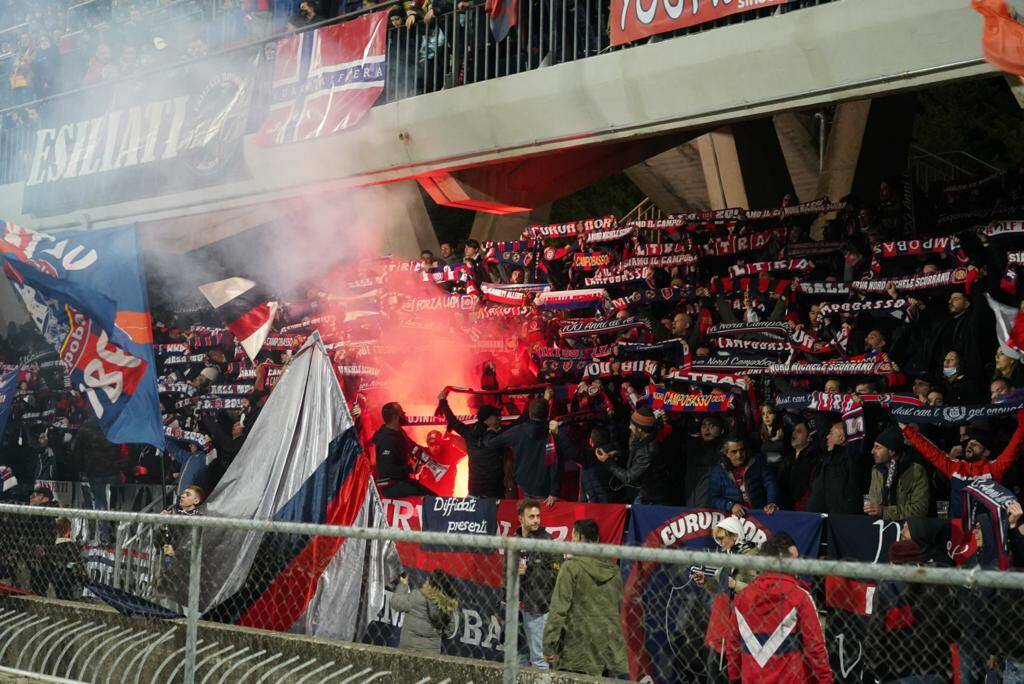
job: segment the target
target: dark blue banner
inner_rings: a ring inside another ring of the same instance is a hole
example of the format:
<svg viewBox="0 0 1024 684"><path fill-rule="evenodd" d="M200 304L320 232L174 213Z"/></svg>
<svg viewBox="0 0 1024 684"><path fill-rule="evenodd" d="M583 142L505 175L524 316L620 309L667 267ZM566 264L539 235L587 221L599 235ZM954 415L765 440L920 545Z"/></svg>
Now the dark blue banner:
<svg viewBox="0 0 1024 684"><path fill-rule="evenodd" d="M711 594L694 582L693 574L702 574L711 568L648 563L633 563L628 570L623 604L630 613L623 618L637 626L626 634L631 678L638 680L648 677L658 683L699 680L703 677L708 648L705 643L710 613ZM631 510L627 539L629 544L665 548L681 548L709 551L717 548L712 537L714 526L727 515L717 510L634 505ZM823 515L780 511L770 516L761 511L750 511L744 522L745 540L759 545L774 533L786 532L793 538L802 556L817 558L819 549Z"/></svg>
<svg viewBox="0 0 1024 684"><path fill-rule="evenodd" d="M428 532L452 533L490 536L497 534L497 499L425 497L422 506L422 530ZM464 547L453 547L445 545L423 545L423 550L444 552L453 551L472 551ZM494 553L490 550L482 549L478 552Z"/></svg>

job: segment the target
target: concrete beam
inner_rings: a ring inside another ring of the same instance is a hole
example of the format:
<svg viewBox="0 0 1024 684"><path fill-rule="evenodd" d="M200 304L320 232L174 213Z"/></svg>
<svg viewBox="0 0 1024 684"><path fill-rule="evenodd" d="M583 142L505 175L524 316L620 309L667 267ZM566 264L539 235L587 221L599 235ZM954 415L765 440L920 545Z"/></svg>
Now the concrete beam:
<svg viewBox="0 0 1024 684"><path fill-rule="evenodd" d="M519 213L548 204L681 143L684 139L681 135L671 134L642 139L582 147L575 147L543 155L423 177L419 179L422 186L438 204L497 214Z"/></svg>
<svg viewBox="0 0 1024 684"><path fill-rule="evenodd" d="M528 212L512 214L496 214L484 212L477 212L471 229L470 238L483 242L488 241L506 241L519 240L526 226L537 224L545 224L549 222L552 205L546 204L536 209Z"/></svg>
<svg viewBox="0 0 1024 684"><path fill-rule="evenodd" d="M697 143L691 140L626 169L625 173L634 184L664 213L680 213L690 211L704 211L710 209L710 200L701 162L701 158Z"/></svg>
<svg viewBox="0 0 1024 684"><path fill-rule="evenodd" d="M246 144L246 163L253 177L247 181L88 210L92 224L99 226L182 215L201 207L207 211L256 202L274 201L313 190L338 193L341 188L450 173L456 170L564 150L569 147L630 140L669 132L702 130L748 119L927 86L996 72L982 57L980 39L982 18L962 0L859 0L831 3L609 53L491 81L449 89L374 108L359 129L307 142L271 147ZM41 229L63 228L82 219L80 212L38 220L22 216L19 185L12 194L0 196L0 216Z"/></svg>

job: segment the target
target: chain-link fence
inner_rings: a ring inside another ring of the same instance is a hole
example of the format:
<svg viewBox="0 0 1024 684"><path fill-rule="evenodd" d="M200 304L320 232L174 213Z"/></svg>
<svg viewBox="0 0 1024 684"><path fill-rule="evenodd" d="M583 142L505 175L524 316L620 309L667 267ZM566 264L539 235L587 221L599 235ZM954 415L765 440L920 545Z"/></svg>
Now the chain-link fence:
<svg viewBox="0 0 1024 684"><path fill-rule="evenodd" d="M981 569L992 557L981 547L971 568L936 567L925 561L941 536L889 544L888 563L858 563L799 558L798 543L784 533L742 541L715 527L723 552L590 543L603 537L598 520L577 520L565 534L571 541L551 541L543 533L479 534L467 523L461 534L220 519L196 515L159 515L0 505L0 666L83 681L185 682L500 681L574 681L579 673L648 682L811 681L947 682L1024 681L1024 645L1015 628L1024 603L1024 574ZM90 546L98 525L110 525L116 543L102 550ZM528 512L520 518L527 531L533 525ZM468 500L440 500L455 508Z"/></svg>

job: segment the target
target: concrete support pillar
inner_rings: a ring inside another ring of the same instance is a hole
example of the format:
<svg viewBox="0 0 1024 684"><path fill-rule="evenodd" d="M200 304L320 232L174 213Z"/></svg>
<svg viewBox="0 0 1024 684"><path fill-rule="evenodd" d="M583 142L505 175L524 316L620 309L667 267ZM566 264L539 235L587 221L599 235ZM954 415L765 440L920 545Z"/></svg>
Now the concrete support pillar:
<svg viewBox="0 0 1024 684"><path fill-rule="evenodd" d="M770 117L741 123L718 129L697 139L709 200L712 209L735 207L756 208L779 206L784 196L793 191L782 150Z"/></svg>
<svg viewBox="0 0 1024 684"><path fill-rule="evenodd" d="M701 157L696 141L689 141L626 169L625 173L634 184L664 213L682 213L690 211L707 211L710 207L707 184L705 180L701 161Z"/></svg>
<svg viewBox="0 0 1024 684"><path fill-rule="evenodd" d="M801 203L816 200L819 172L818 131L819 121L810 115L791 112L773 116L774 127L797 198Z"/></svg>
<svg viewBox="0 0 1024 684"><path fill-rule="evenodd" d="M382 213L383 217L376 229L381 231L384 252L400 258L418 258L420 251L428 248L435 254L439 254L439 242L416 181L410 180L401 182L367 187L358 192L361 206L378 207L385 210ZM353 225L352 230L373 229L373 226L363 226ZM371 210L366 212L371 221L377 212Z"/></svg>
<svg viewBox="0 0 1024 684"><path fill-rule="evenodd" d="M470 238L483 242L488 241L507 241L518 240L527 226L537 224L546 224L550 219L552 204L548 203L531 211L513 214L495 214L484 212L476 213L471 231Z"/></svg>
<svg viewBox="0 0 1024 684"><path fill-rule="evenodd" d="M731 127L725 127L699 137L696 141L700 156L710 204L713 210L734 207L749 208L745 184L733 133Z"/></svg>
<svg viewBox="0 0 1024 684"><path fill-rule="evenodd" d="M903 172L909 150L915 110L915 99L913 95L897 95L888 97L842 103L837 106L829 133L824 165L817 187L817 196L838 200L853 193L869 204L877 201L879 185L884 180L894 180L891 174ZM822 216L813 226L811 235L818 236L830 216Z"/></svg>
<svg viewBox="0 0 1024 684"><path fill-rule="evenodd" d="M857 100L837 105L828 138L824 166L818 180L816 196L820 197L825 196L837 200L849 193L853 186L871 108L872 104L871 100Z"/></svg>

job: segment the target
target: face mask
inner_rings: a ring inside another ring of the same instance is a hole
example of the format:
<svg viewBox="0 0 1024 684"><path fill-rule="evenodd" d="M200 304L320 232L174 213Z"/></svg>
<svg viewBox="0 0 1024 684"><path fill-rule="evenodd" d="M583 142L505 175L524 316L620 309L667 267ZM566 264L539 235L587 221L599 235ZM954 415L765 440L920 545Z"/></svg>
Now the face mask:
<svg viewBox="0 0 1024 684"><path fill-rule="evenodd" d="M951 378L957 375L958 369L956 368L951 368L947 367L943 369L943 375L947 378Z"/></svg>

